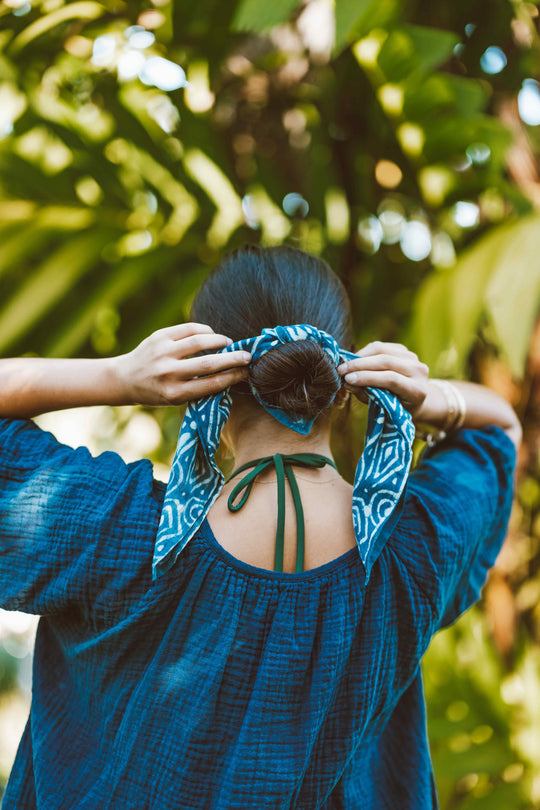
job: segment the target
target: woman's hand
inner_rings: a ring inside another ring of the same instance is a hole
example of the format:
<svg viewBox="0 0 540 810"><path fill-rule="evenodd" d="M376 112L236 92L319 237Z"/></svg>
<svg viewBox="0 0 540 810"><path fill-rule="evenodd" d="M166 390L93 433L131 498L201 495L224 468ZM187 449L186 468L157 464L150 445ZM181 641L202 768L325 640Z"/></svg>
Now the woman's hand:
<svg viewBox="0 0 540 810"><path fill-rule="evenodd" d="M159 330L144 340L130 353L116 357L94 359L14 358L0 359L0 418L27 418L54 410L95 405L123 405L137 403L147 405L175 405L221 391L246 377L251 356L245 352L234 352L193 357L199 352L220 349L232 342L229 338L216 334L206 325L189 323Z"/></svg>
<svg viewBox="0 0 540 810"><path fill-rule="evenodd" d="M448 402L437 383L428 380L429 368L402 344L377 342L366 345L358 354L363 356L340 365L337 371L344 377L345 387L365 403L368 398L363 390L366 386L389 390L397 396L416 422L425 422L444 429L448 418ZM518 417L509 403L493 391L484 386L464 381L452 381L453 385L458 388L465 401L466 411L463 427L479 428L489 425L499 425L518 449L522 438L522 432Z"/></svg>
<svg viewBox="0 0 540 810"><path fill-rule="evenodd" d="M196 323L188 323L161 329L153 333L129 353L112 359L113 367L127 402L148 405L178 405L190 400L217 393L246 378L251 355L243 351L193 356L202 351L217 350L233 343L230 338L213 332L209 326Z"/></svg>
<svg viewBox="0 0 540 810"><path fill-rule="evenodd" d="M369 387L385 389L395 394L414 419L420 411L428 392L428 383L429 367L418 359L404 344L376 341L368 344L358 352L358 359L349 361L339 366L337 371L344 376L346 390L350 391L362 401L367 403L367 396L362 389Z"/></svg>

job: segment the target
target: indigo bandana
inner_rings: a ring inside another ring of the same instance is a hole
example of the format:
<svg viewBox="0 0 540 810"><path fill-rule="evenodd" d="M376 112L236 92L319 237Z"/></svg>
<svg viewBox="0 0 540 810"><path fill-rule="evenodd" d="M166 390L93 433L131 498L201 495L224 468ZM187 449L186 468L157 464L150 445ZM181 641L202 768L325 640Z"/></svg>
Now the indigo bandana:
<svg viewBox="0 0 540 810"><path fill-rule="evenodd" d="M200 526L223 487L224 477L214 461L222 429L230 413L232 398L228 390L189 403L182 424L166 493L154 551L153 574L154 580L172 567L179 555ZM414 426L410 415L393 394L380 388L364 388L369 399L368 420L364 450L356 468L353 490L353 521L359 553L368 577L386 536L382 533L403 494L411 463ZM264 329L260 335L238 341L222 349L219 353L243 350L250 352L254 361L270 350L286 343L301 340L311 340L319 344L337 366L344 361L356 359L358 355L340 348L331 335L310 325L304 324ZM301 434L307 434L314 421L264 403L254 389L253 394L262 406L282 424Z"/></svg>

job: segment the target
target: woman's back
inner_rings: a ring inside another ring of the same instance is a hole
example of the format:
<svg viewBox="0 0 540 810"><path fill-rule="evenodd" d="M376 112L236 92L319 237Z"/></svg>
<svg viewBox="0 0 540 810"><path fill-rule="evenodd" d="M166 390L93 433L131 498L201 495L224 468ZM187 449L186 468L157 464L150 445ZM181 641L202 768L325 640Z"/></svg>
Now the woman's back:
<svg viewBox="0 0 540 810"><path fill-rule="evenodd" d="M329 563L299 574L266 570L237 560L217 542L206 520L169 571L151 584L151 560L164 492L145 461L128 466L111 453L95 458L64 447L28 423L1 423L3 533L17 532L22 542L8 544L1 560L5 605L49 614L40 623L37 640L32 714L5 797L5 808L68 810L96 807L207 810L322 810L395 807L405 810L433 810L435 806L418 663L434 631L454 618L474 600L504 536L512 498L513 445L499 428L458 431L449 442L427 453L409 481L398 522L385 539L368 581L356 547ZM52 489L50 509L38 522L22 524L17 515L35 513L47 481ZM76 495L78 502L76 523L58 520ZM273 524L265 536L271 547ZM46 551L53 531L55 546Z"/></svg>

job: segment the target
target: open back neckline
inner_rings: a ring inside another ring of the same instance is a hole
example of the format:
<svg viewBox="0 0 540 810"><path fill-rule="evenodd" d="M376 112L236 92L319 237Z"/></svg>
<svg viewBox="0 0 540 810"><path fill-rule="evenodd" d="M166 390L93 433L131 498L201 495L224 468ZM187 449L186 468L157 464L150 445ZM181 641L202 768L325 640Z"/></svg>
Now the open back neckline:
<svg viewBox="0 0 540 810"><path fill-rule="evenodd" d="M296 466L303 468L322 468L328 464L338 470L332 458L319 454L308 452L304 453L287 454L277 453L249 461L234 470L225 483L229 482L242 472L246 473L235 485L228 498L227 503L230 512L237 512L246 504L257 476L274 467L277 478L277 526L276 530L274 571L284 572L285 500L285 482L288 482L295 509L297 532L296 564L295 573L300 573L304 571L305 527L303 508L300 493L293 469Z"/></svg>
<svg viewBox="0 0 540 810"><path fill-rule="evenodd" d="M202 539L228 566L248 575L270 579L291 582L298 582L315 579L326 576L338 570L351 566L357 561L361 570L363 570L357 546L350 549L343 554L319 566L299 572L285 572L254 566L234 556L221 545L216 537L207 517L202 522L199 533Z"/></svg>

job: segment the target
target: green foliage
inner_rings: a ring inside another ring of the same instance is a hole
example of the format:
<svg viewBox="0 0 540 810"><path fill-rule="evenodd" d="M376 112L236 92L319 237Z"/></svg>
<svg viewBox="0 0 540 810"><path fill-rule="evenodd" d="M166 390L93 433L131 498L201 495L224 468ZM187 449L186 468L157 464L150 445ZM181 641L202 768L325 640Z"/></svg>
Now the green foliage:
<svg viewBox="0 0 540 810"><path fill-rule="evenodd" d="M141 50L131 47L127 26L136 23L140 9L134 4L114 11L97 2L69 3L17 17L4 13L3 106L14 127L0 148L0 222L5 248L0 260L2 352L53 351L88 352L93 347L101 293L119 314L113 342L98 342L102 349L129 349L135 321L151 327L163 325L146 313L146 302L175 289L178 275L209 268L221 252L247 240L288 241L327 255L341 273L354 299L359 343L369 338L396 339L407 334L407 316L418 284L430 269L429 258L409 263L399 247L400 234L383 233L383 244L367 244L356 228L389 204L398 207L398 229L418 220L427 224L433 240L445 233L452 253L469 234L451 223L452 205L461 198L476 200L486 188L499 188L499 205L511 210L516 203L516 189L504 195L503 157L511 138L498 119L483 112L491 94L473 70L458 76L453 51L461 35L457 30L438 30L421 12L404 15L398 3L336 3L335 54L352 41L354 46L329 62L325 52L306 59L312 36L300 25L305 12L294 3L204 2L191 9L166 4L153 11L156 42ZM138 80L133 60L159 56L186 67L188 87L167 92ZM79 232L84 229L89 245L86 258L77 257L78 269L54 271L54 250L78 252ZM300 21L281 28L272 41L230 34L229 29L261 32L292 15ZM488 164L455 169L472 142L489 152ZM402 180L377 183L374 170L381 159L393 162ZM290 191L304 196L310 209L286 213L281 203ZM169 315L175 321L187 312L185 300ZM382 289L392 289L391 310ZM48 293L35 295L42 282ZM31 295L43 300L25 303Z"/></svg>
<svg viewBox="0 0 540 810"><path fill-rule="evenodd" d="M540 249L540 220L537 213L494 229L463 252L453 268L429 275L421 287L415 303L415 314L411 334L422 355L436 373L463 374L468 356L478 336L482 317L486 314L492 327L492 332L516 377L521 376L527 356L532 332L536 320L540 293L540 270L537 259Z"/></svg>
<svg viewBox="0 0 540 810"><path fill-rule="evenodd" d="M232 25L233 29L237 31L254 31L261 32L268 31L276 25L286 22L298 4L298 0L275 0L271 3L260 3L259 0L242 0L236 10Z"/></svg>
<svg viewBox="0 0 540 810"><path fill-rule="evenodd" d="M374 8L378 5L377 0L338 0L335 7L335 31L334 52L338 53L348 44L361 36L366 30L366 18L372 20ZM390 7L393 11L396 4L391 3Z"/></svg>
<svg viewBox="0 0 540 810"><path fill-rule="evenodd" d="M488 636L480 611L476 607L450 629L438 635L432 643L424 661L426 697L433 717L430 727L431 752L437 777L437 786L442 807L476 808L484 807L496 810L530 810L529 791L538 771L538 751L532 746L526 728L536 723L533 707L540 696L538 680L531 681L527 673L540 663L538 650L530 649L523 652L513 671L508 672Z"/></svg>

